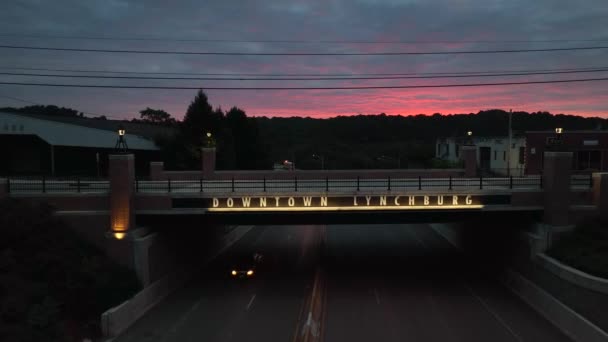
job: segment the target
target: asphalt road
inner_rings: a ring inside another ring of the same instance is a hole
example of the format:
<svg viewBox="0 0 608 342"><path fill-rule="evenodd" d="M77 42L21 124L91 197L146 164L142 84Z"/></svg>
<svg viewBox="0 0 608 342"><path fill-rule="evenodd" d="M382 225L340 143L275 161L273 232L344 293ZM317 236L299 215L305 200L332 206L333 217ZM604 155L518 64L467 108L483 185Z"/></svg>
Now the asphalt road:
<svg viewBox="0 0 608 342"><path fill-rule="evenodd" d="M226 253L186 286L159 304L116 341L299 341L306 314L316 272L322 268L323 280L323 292L322 311L317 328L323 341L570 341L564 335L496 281L480 274L470 260L465 259L426 225L344 225L327 227L301 226L282 226L256 227ZM252 281L236 281L229 276L231 259L237 254L255 251L265 253L267 269L260 269Z"/></svg>

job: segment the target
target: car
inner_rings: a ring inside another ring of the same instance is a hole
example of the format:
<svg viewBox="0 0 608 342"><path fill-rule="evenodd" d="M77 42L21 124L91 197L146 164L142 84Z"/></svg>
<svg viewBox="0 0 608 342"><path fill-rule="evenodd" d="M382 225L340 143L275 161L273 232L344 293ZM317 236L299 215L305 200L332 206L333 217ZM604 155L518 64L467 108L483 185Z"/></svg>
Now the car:
<svg viewBox="0 0 608 342"><path fill-rule="evenodd" d="M250 279L254 277L257 273L258 268L259 264L263 262L263 254L256 252L255 253L238 256L235 259L230 270L230 277L237 279Z"/></svg>

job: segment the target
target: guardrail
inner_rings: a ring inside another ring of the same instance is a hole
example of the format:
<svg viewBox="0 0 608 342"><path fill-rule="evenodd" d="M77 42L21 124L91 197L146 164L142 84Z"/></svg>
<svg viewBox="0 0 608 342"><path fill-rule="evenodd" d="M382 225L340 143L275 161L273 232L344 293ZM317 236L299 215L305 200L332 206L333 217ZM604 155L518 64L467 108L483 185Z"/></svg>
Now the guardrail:
<svg viewBox="0 0 608 342"><path fill-rule="evenodd" d="M329 192L374 190L378 191L421 190L435 190L440 191L474 189L485 190L543 189L543 176L507 177L486 177L466 178L462 177L428 178L421 177L413 178L393 178L389 176L385 178L370 178L360 177L344 179L340 178L302 179L295 177L291 179L248 179L208 180L201 178L194 180L173 180L169 178L162 181L136 180L134 186L136 192L145 193L200 193L205 192L216 193L239 192ZM104 179L74 177L59 179L40 178L7 178L7 192L12 193L105 193L109 192L109 181ZM571 187L577 189L587 189L593 187L593 180L592 175L572 175L571 180Z"/></svg>
<svg viewBox="0 0 608 342"><path fill-rule="evenodd" d="M58 178L47 179L45 176L40 178L7 178L7 192L10 193L105 193L109 192L109 181L104 179L80 177Z"/></svg>
<svg viewBox="0 0 608 342"><path fill-rule="evenodd" d="M163 181L136 181L136 191L144 193L193 193L262 192L311 192L356 191L375 190L379 191L418 190L440 190L473 189L487 190L530 189L542 189L542 176L531 176L529 177L498 177L488 178L484 177L470 178L455 177L439 178L425 178L421 177L413 178L366 178L358 177L350 179L339 179L326 177L322 179L300 179L296 177L285 180L269 179L245 180L233 178L229 180L206 180L202 178L196 181L190 180L185 181L168 179Z"/></svg>

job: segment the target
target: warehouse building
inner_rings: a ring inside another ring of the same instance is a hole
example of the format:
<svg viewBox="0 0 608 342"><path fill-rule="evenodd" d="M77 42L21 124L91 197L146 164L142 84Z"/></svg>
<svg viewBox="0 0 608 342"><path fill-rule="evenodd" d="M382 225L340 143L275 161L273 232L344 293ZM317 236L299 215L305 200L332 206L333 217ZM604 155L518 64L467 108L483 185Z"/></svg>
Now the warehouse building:
<svg viewBox="0 0 608 342"><path fill-rule="evenodd" d="M159 159L159 150L153 141L150 133L148 137L132 134L129 128L135 125L115 120L100 120L81 118L60 118L0 112L0 175L5 176L39 176L43 175L52 176L107 176L108 155L116 152L116 144L118 140L118 127L124 124L126 132L124 137L130 152L136 155L136 171L140 174L147 174L150 161ZM103 128L95 128L97 121ZM153 132L154 127L148 131Z"/></svg>

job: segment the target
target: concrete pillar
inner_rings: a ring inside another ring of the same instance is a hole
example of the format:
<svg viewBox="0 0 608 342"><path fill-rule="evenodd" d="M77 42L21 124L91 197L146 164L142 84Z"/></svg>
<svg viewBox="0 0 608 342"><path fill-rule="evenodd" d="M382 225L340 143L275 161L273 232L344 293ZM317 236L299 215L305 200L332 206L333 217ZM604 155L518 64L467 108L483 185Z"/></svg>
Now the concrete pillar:
<svg viewBox="0 0 608 342"><path fill-rule="evenodd" d="M164 172L164 163L162 162L150 162L150 180L156 181L160 180L164 180L167 178L163 176Z"/></svg>
<svg viewBox="0 0 608 342"><path fill-rule="evenodd" d="M0 178L0 200L8 197L8 188L7 179L5 178Z"/></svg>
<svg viewBox="0 0 608 342"><path fill-rule="evenodd" d="M214 147L203 147L202 150L202 172L204 176L208 176L213 174L215 172L216 162L216 148Z"/></svg>
<svg viewBox="0 0 608 342"><path fill-rule="evenodd" d="M608 172L601 173L593 173L593 202L597 208L597 213L601 220L608 221Z"/></svg>
<svg viewBox="0 0 608 342"><path fill-rule="evenodd" d="M465 145L461 147L462 158L464 162L465 173L465 177L477 177L477 146Z"/></svg>
<svg viewBox="0 0 608 342"><path fill-rule="evenodd" d="M123 154L119 155L109 155L109 162L110 200L110 207L111 225L110 229L113 233L113 236L118 239L124 238L128 230L135 227L134 196L134 182L135 178L134 155L130 154Z"/></svg>
<svg viewBox="0 0 608 342"><path fill-rule="evenodd" d="M565 226L569 224L570 191L572 160L572 152L544 152L543 186L544 190L544 223L553 226Z"/></svg>

